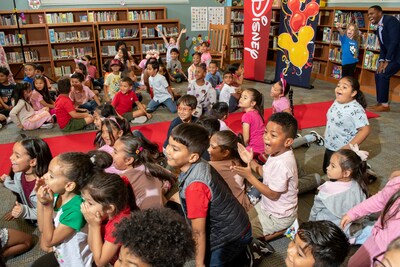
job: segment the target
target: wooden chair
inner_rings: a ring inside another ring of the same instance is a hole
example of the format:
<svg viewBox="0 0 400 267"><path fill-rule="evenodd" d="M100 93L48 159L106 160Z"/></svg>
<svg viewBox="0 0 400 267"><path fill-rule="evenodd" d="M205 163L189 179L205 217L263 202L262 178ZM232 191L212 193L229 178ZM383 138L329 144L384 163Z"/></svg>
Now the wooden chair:
<svg viewBox="0 0 400 267"><path fill-rule="evenodd" d="M219 62L220 68L224 68L224 59L226 56L226 52L228 44L229 34L229 25L224 25L210 24L209 26L208 39L209 37L210 47L209 45L210 50L209 50L213 60Z"/></svg>

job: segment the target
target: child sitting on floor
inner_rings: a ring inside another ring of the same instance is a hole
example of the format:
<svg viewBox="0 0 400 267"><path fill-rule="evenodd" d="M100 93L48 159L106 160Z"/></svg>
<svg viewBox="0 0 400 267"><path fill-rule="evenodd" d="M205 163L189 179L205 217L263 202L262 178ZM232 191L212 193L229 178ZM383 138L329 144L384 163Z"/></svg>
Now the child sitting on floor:
<svg viewBox="0 0 400 267"><path fill-rule="evenodd" d="M219 91L220 92L218 87L222 82L223 81L221 76L218 70L218 65L216 61L211 61L208 67L208 71L206 75L205 80L211 83L212 87L217 90L217 95L219 95Z"/></svg>
<svg viewBox="0 0 400 267"><path fill-rule="evenodd" d="M291 144L297 133L297 120L290 114L281 112L272 114L268 121L263 138L265 145L265 151L269 156L266 163L262 167L253 160L253 150L248 151L243 145L238 143L240 158L247 164L247 167L233 166L233 170L246 179L262 193L262 201L258 203L248 212L253 232L253 237L258 238L273 234L288 228L294 221L297 217L298 189L298 177L296 161L293 152L290 148ZM262 182L255 176L252 171L263 177Z"/></svg>
<svg viewBox="0 0 400 267"><path fill-rule="evenodd" d="M55 112L60 129L65 132L69 132L83 129L85 127L93 122L93 117L88 113L78 113L76 110L72 101L69 97L69 95L71 88L70 78L62 78L57 82L58 86L58 90L60 94L57 99L55 103Z"/></svg>
<svg viewBox="0 0 400 267"><path fill-rule="evenodd" d="M45 77L40 75L36 75L35 77L34 84L34 91L32 92L31 101L33 107L36 111L41 109L45 107L49 107L50 114L55 114L55 107L54 102L51 97L47 83Z"/></svg>
<svg viewBox="0 0 400 267"><path fill-rule="evenodd" d="M287 112L293 115L294 114L293 109L293 91L290 86L284 78L282 74L281 75L280 80L274 84L272 85L270 95L273 99L272 106L272 113L283 112ZM289 93L289 99L286 97Z"/></svg>
<svg viewBox="0 0 400 267"><path fill-rule="evenodd" d="M12 84L8 81L8 77L10 73L10 71L5 67L0 66L0 114L5 115L3 116L8 117L11 110L13 106L12 100L16 86L15 84Z"/></svg>
<svg viewBox="0 0 400 267"><path fill-rule="evenodd" d="M201 53L199 52L194 52L192 55L192 63L189 67L187 71L188 73L187 78L189 83L190 83L195 80L195 74L197 66L201 63Z"/></svg>
<svg viewBox="0 0 400 267"><path fill-rule="evenodd" d="M111 102L114 96L119 90L119 82L121 78L121 71L123 70L122 63L117 59L113 59L110 63L110 68L112 72L106 76L104 84L104 93L105 101L107 102Z"/></svg>
<svg viewBox="0 0 400 267"><path fill-rule="evenodd" d="M128 121L132 123L142 123L153 117L152 115L146 112L146 108L138 99L136 94L133 90L133 81L129 77L121 78L120 85L120 92L116 93L112 101L112 105L116 110L118 115L124 117ZM137 106L137 110L133 111L132 108L134 104ZM138 121L139 117L144 117L142 121Z"/></svg>
<svg viewBox="0 0 400 267"><path fill-rule="evenodd" d="M208 67L212 59L211 54L210 55L209 49L210 43L207 41L203 41L205 42L202 42L200 50L201 50L201 63L205 63L207 67Z"/></svg>
<svg viewBox="0 0 400 267"><path fill-rule="evenodd" d="M32 91L30 83L23 83L18 85L17 83L15 100L16 104L13 108L10 113L10 117L17 127L23 130L34 130L40 128L53 128L53 118L49 112L49 108L45 107L37 111L35 111L31 103L31 99Z"/></svg>
<svg viewBox="0 0 400 267"><path fill-rule="evenodd" d="M36 73L36 64L32 63L27 63L25 64L24 65L24 70L25 76L23 80L23 82L26 82L30 84L32 89L33 87L34 89L34 83L33 85L35 75Z"/></svg>
<svg viewBox="0 0 400 267"><path fill-rule="evenodd" d="M101 104L97 96L90 89L90 88L83 84L83 80L84 78L82 74L80 73L75 73L71 75L70 79L72 88L69 94L70 99L73 101L75 108L81 109L84 113L87 109L90 113L94 111L95 107Z"/></svg>
<svg viewBox="0 0 400 267"><path fill-rule="evenodd" d="M223 102L229 105L229 113L231 113L235 111L239 108L238 105L239 100L241 96L242 90L238 87L233 86L233 75L230 71L226 71L223 76L223 85L220 91L219 100L219 102Z"/></svg>
<svg viewBox="0 0 400 267"><path fill-rule="evenodd" d="M150 113L154 112L160 105L166 106L171 113L176 113L176 105L174 102L174 98L173 93L170 86L169 86L168 82L164 76L158 73L160 66L158 62L152 62L147 65L147 71L149 75L149 86L153 89L154 95L153 99L149 103L146 112Z"/></svg>
<svg viewBox="0 0 400 267"><path fill-rule="evenodd" d="M183 72L181 63L179 60L179 50L176 48L172 48L170 54L171 52L171 59L167 64L167 71L168 71L170 75L171 81L179 83L187 80L187 78L184 72Z"/></svg>
<svg viewBox="0 0 400 267"><path fill-rule="evenodd" d="M199 118L203 114L209 111L213 105L217 102L216 96L216 92L209 82L205 81L206 70L206 66L203 62L196 67L195 80L189 83L189 88L188 86L187 94L196 96L197 101L197 105L195 113L193 115Z"/></svg>

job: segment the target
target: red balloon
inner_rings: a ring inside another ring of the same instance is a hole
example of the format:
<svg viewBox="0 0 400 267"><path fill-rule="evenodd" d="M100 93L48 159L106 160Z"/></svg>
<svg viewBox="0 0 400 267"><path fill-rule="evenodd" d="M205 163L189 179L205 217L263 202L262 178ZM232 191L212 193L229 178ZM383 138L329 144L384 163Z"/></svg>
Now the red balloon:
<svg viewBox="0 0 400 267"><path fill-rule="evenodd" d="M302 26L304 26L306 22L306 19L303 13L302 12L298 12L298 13L292 15L291 19L290 20L290 26L293 32L298 32Z"/></svg>
<svg viewBox="0 0 400 267"><path fill-rule="evenodd" d="M300 0L288 0L287 4L288 8L293 12L291 13L297 13L299 11L300 7Z"/></svg>
<svg viewBox="0 0 400 267"><path fill-rule="evenodd" d="M316 2L312 2L308 4L303 12L307 18L307 20L309 16L310 17L317 15L319 11L319 6Z"/></svg>

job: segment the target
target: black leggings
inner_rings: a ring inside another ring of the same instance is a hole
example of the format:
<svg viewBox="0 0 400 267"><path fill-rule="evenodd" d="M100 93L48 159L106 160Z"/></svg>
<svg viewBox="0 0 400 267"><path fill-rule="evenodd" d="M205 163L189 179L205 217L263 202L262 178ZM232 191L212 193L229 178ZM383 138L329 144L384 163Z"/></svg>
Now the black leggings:
<svg viewBox="0 0 400 267"><path fill-rule="evenodd" d="M58 267L59 265L59 264L55 256L54 252L50 252L37 259L31 266L32 267L44 267L42 266L51 267Z"/></svg>
<svg viewBox="0 0 400 267"><path fill-rule="evenodd" d="M355 77L356 64L358 63L352 63L354 64L350 64L342 65L342 77L348 76Z"/></svg>

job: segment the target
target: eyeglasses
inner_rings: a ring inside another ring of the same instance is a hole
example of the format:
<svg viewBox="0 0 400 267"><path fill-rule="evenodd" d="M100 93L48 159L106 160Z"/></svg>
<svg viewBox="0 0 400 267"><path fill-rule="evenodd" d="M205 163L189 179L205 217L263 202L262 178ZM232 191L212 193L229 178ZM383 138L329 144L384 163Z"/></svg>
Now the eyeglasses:
<svg viewBox="0 0 400 267"><path fill-rule="evenodd" d="M389 266L385 265L382 261L377 258L379 258L387 251L385 251L379 254L374 257L373 258L373 266L376 267L391 267L390 263Z"/></svg>
<svg viewBox="0 0 400 267"><path fill-rule="evenodd" d="M178 106L177 110L178 108L178 111L188 112L192 110L190 107L184 107Z"/></svg>

